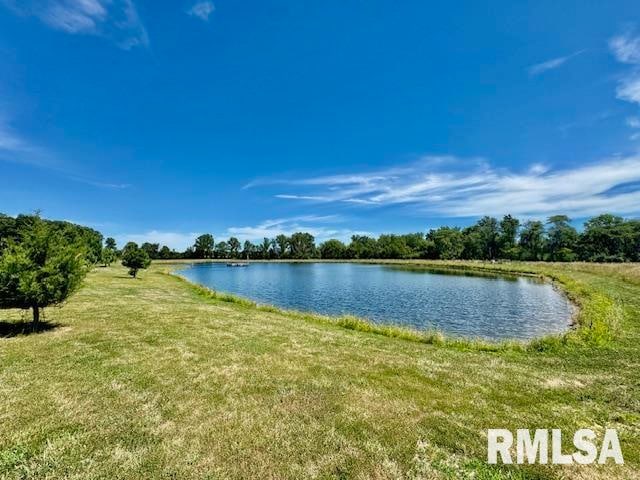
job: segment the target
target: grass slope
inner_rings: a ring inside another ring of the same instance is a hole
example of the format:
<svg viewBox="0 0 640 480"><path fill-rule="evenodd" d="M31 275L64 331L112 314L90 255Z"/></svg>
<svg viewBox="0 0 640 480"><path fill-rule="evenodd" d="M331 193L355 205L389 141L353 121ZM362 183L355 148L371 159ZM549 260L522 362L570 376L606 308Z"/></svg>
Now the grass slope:
<svg viewBox="0 0 640 480"><path fill-rule="evenodd" d="M0 478L125 478L619 478L639 478L640 462L640 274L638 266L554 265L488 266L546 275L563 281L566 289L582 303L581 326L569 341L545 341L542 348L478 348L472 343L455 344L396 338L317 317L261 308L226 297L219 298L163 272L167 268L157 264L135 281L120 266L94 270L81 290L63 308L46 310L50 328L39 334L18 335L21 311L0 311L0 385ZM561 428L567 432L589 427L601 433L605 427L618 429L626 462L625 466L588 467L486 466L486 428ZM613 308L622 313L611 336L608 321ZM457 264L456 268L482 268L479 264ZM607 332L592 332L594 324Z"/></svg>

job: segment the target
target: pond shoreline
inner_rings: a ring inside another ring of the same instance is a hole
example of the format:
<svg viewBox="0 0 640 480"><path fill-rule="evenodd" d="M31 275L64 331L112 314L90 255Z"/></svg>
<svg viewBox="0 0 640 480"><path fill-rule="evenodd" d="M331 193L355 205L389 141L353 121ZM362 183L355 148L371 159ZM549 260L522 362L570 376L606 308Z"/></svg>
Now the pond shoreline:
<svg viewBox="0 0 640 480"><path fill-rule="evenodd" d="M189 265L204 264L219 264L229 262L222 259L206 259L204 260L154 261L155 265L174 266L178 268L163 272L187 283L204 296L227 302L239 303L247 307L265 311L275 312L289 316L328 323L353 330L424 343L485 351L522 350L543 351L573 342L575 336L586 322L581 320L583 297L555 275L529 269L529 265L509 262L499 262L457 261L453 262L420 260L274 260L253 260L249 263L324 263L361 264L389 266L404 266L427 270L437 274L439 270L456 275L485 276L536 278L551 285L567 302L571 310L565 331L561 333L547 334L527 339L493 339L484 337L466 336L445 333L440 329L420 329L392 323L380 323L354 315L329 315L312 311L302 311L255 301L247 296L216 291L179 274L179 270Z"/></svg>

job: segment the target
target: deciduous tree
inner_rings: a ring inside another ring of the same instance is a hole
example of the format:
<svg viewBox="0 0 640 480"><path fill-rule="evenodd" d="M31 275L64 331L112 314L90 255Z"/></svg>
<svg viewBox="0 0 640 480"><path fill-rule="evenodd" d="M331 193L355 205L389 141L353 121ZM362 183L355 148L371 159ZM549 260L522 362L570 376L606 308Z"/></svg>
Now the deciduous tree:
<svg viewBox="0 0 640 480"><path fill-rule="evenodd" d="M215 244L213 236L210 234L204 234L197 237L193 248L196 258L213 258Z"/></svg>
<svg viewBox="0 0 640 480"><path fill-rule="evenodd" d="M243 248L243 257L247 259L247 260L253 257L255 250L255 245L254 245L248 240L247 239L244 243Z"/></svg>
<svg viewBox="0 0 640 480"><path fill-rule="evenodd" d="M554 261L573 261L576 257L576 248L579 235L575 228L570 225L570 218L565 215L556 215L548 218L547 223L548 227L547 234L547 243L548 259Z"/></svg>
<svg viewBox="0 0 640 480"><path fill-rule="evenodd" d="M264 237L262 242L258 247L258 251L262 259L269 259L272 251L272 247L273 243L271 239Z"/></svg>
<svg viewBox="0 0 640 480"><path fill-rule="evenodd" d="M142 244L140 248L146 252L150 259L155 259L159 258L159 253L160 245L157 243L152 243L146 242Z"/></svg>
<svg viewBox="0 0 640 480"><path fill-rule="evenodd" d="M112 249L107 247L104 247L102 252L101 261L103 265L107 267L116 260L116 254L115 250Z"/></svg>
<svg viewBox="0 0 640 480"><path fill-rule="evenodd" d="M310 233L304 232L296 232L290 237L289 243L292 257L298 259L312 258L316 256L315 238Z"/></svg>
<svg viewBox="0 0 640 480"><path fill-rule="evenodd" d="M444 227L437 228L439 229L431 230L426 237L432 242L433 247L433 251L430 256L433 258L448 260L461 258L464 250L464 239L460 228Z"/></svg>
<svg viewBox="0 0 640 480"><path fill-rule="evenodd" d="M353 235L351 238L351 242L349 246L349 253L352 258L362 259L375 258L377 255L377 243L376 239L365 235Z"/></svg>
<svg viewBox="0 0 640 480"><path fill-rule="evenodd" d="M319 248L321 258L326 259L342 259L347 258L347 248L344 243L339 240L335 239L331 239L322 243Z"/></svg>
<svg viewBox="0 0 640 480"><path fill-rule="evenodd" d="M519 249L517 243L518 232L520 224L520 221L516 218L510 215L505 215L499 225L499 231L498 244L499 254L500 258L515 259L519 258Z"/></svg>
<svg viewBox="0 0 640 480"><path fill-rule="evenodd" d="M520 236L520 242L519 242L522 252L523 260L531 260L538 261L543 259L545 247L544 225L539 221L527 221L523 226Z"/></svg>
<svg viewBox="0 0 640 480"><path fill-rule="evenodd" d="M216 244L215 243L214 251L214 255L215 257L220 259L224 259L228 258L229 254L229 244L225 241L221 241Z"/></svg>
<svg viewBox="0 0 640 480"><path fill-rule="evenodd" d="M283 234L278 234L275 239L276 255L280 258L284 258L287 256L289 247L289 237Z"/></svg>
<svg viewBox="0 0 640 480"><path fill-rule="evenodd" d="M239 240L235 237L231 237L228 241L230 256L233 258L238 258L239 256L241 244Z"/></svg>
<svg viewBox="0 0 640 480"><path fill-rule="evenodd" d="M117 245L115 239L111 237L108 237L105 241L105 247L108 248L109 248L115 251L117 250Z"/></svg>

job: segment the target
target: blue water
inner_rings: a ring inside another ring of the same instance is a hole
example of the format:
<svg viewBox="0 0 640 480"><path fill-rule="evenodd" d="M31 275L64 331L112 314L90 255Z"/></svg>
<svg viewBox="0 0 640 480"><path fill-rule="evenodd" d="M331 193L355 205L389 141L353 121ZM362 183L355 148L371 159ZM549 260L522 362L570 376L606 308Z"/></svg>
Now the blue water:
<svg viewBox="0 0 640 480"><path fill-rule="evenodd" d="M570 326L571 306L567 299L549 284L536 279L519 277L457 275L420 269L410 269L387 266L344 263L253 263L244 268L232 268L222 264L192 264L179 272L185 278L215 290L243 296L264 304L331 315L352 314L379 323L399 325L419 329L437 329L454 336L493 339L528 339L565 331Z"/></svg>

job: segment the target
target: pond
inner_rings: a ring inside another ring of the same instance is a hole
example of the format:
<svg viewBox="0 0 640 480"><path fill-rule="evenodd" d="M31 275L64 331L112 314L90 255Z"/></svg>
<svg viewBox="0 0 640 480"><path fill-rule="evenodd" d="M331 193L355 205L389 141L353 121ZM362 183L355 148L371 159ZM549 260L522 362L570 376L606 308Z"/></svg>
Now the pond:
<svg viewBox="0 0 640 480"><path fill-rule="evenodd" d="M252 299L259 303L335 316L349 314L368 319L372 322L397 325L421 330L436 329L453 336L492 339L514 339L525 340L565 331L569 328L572 307L568 299L550 284L534 278L511 276L494 276L470 274L453 274L449 272L375 264L335 263L251 263L248 267L236 268L219 263L192 264L178 272L182 277L217 291L230 293Z"/></svg>

